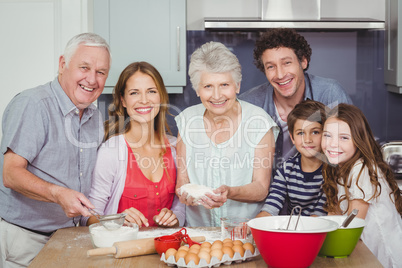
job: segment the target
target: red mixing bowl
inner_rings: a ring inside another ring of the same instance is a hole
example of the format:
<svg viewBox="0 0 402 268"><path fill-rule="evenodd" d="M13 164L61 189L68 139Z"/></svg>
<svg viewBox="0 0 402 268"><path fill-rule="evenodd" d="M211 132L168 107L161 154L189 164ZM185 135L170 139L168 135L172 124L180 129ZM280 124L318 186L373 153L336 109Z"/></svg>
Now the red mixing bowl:
<svg viewBox="0 0 402 268"><path fill-rule="evenodd" d="M266 217L256 218L247 222L250 228L257 247L264 260L269 267L286 268L298 268L310 266L314 261L323 243L328 232L336 230L339 226L336 222L320 218L314 217L301 216L297 225L297 229L295 230L297 216L293 216L290 223L289 230L285 230L289 221L289 216L270 216Z"/></svg>

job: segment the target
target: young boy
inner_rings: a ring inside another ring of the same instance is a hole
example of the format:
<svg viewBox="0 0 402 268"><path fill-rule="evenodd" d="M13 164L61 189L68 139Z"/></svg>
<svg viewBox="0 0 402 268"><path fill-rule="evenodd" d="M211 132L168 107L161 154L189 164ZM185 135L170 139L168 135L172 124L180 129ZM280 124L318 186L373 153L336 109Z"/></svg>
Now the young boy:
<svg viewBox="0 0 402 268"><path fill-rule="evenodd" d="M264 205L257 217L268 216L276 216L282 210L286 200L287 208L285 208L286 214L290 214L293 207L299 205L302 209L301 215L307 216L314 215L320 216L328 214L322 209L326 199L322 189L323 180L322 171L322 160L321 143L322 129L325 118L325 105L319 102L310 100L306 100L296 105L287 118L288 129L290 134L291 139L296 148L298 153L284 162L281 167L277 169L267 197ZM300 213L296 209L294 213Z"/></svg>

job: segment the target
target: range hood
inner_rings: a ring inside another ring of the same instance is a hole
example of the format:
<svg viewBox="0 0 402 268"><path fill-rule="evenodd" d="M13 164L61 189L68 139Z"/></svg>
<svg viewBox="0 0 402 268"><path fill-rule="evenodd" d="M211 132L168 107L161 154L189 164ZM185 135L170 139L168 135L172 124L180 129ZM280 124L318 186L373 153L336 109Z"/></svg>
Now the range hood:
<svg viewBox="0 0 402 268"><path fill-rule="evenodd" d="M385 30L385 22L383 21L367 18L359 18L323 17L321 13L321 0L260 0L260 14L255 18L204 18L204 29L209 30L255 30L271 28L277 28L282 27L299 29L318 30L351 30L368 29Z"/></svg>
<svg viewBox="0 0 402 268"><path fill-rule="evenodd" d="M366 19L358 18L360 19L346 18L322 18L318 20L263 20L260 18L204 18L204 26L206 30L260 30L270 28L277 28L282 27L300 29L315 30L368 30L372 29L377 30L385 30L385 22L383 21L372 19Z"/></svg>

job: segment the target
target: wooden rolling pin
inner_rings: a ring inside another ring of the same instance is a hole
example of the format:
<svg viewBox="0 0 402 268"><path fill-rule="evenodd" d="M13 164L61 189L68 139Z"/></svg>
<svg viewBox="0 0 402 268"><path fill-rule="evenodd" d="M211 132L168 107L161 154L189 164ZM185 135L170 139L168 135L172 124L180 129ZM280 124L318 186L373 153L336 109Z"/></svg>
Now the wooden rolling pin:
<svg viewBox="0 0 402 268"><path fill-rule="evenodd" d="M112 247L108 247L92 249L87 251L87 256L102 256L104 255L113 254L115 258L121 258L138 256L152 254L157 253L154 244L154 238L143 238L145 239L132 240L119 242L115 242ZM205 241L205 236L197 236L195 237L191 237L192 240L196 242L201 242Z"/></svg>

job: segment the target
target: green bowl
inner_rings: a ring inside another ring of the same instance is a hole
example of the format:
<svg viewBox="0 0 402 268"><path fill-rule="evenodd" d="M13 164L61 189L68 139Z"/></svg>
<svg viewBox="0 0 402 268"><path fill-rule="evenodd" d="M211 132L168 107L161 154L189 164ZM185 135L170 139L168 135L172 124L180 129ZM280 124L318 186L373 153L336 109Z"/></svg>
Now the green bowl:
<svg viewBox="0 0 402 268"><path fill-rule="evenodd" d="M322 257L340 258L344 258L349 256L353 251L356 245L359 240L364 228L365 224L365 220L358 218L354 218L347 228L339 228L336 230L328 233L324 242L320 250L318 255ZM347 216L326 216L321 218L323 218L337 222L340 226Z"/></svg>

